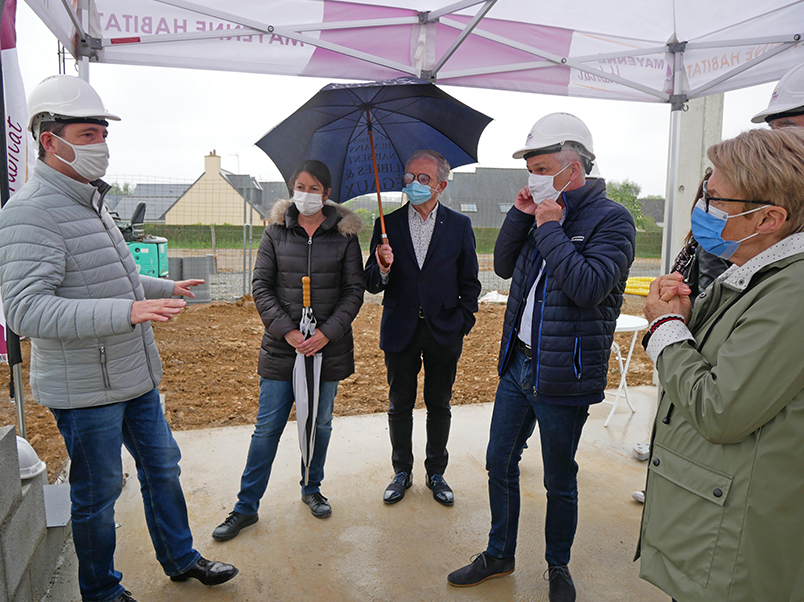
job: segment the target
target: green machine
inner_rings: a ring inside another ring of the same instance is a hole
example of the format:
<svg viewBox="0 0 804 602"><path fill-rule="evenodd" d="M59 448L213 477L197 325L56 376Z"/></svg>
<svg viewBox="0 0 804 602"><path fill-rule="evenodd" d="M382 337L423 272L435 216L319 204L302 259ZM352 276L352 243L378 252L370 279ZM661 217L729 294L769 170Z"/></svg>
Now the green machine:
<svg viewBox="0 0 804 602"><path fill-rule="evenodd" d="M139 273L145 275L164 278L168 278L167 238L144 234L143 225L146 208L146 204L141 202L136 207L130 220L126 222L117 217L115 220L134 258Z"/></svg>

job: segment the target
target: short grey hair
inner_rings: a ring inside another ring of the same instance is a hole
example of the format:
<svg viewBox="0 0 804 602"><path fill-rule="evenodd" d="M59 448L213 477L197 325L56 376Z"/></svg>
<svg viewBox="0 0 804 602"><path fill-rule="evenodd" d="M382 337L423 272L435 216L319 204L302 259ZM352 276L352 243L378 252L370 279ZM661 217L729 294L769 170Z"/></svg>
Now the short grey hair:
<svg viewBox="0 0 804 602"><path fill-rule="evenodd" d="M572 162L576 161L580 163L584 171L584 175L588 174L591 170L591 166L592 162L586 157L583 156L578 150L571 148L565 148L554 155L555 157L562 166L568 165Z"/></svg>
<svg viewBox="0 0 804 602"><path fill-rule="evenodd" d="M439 152L432 150L417 150L408 159L405 165L405 171L407 172L410 164L414 161L420 159L426 159L434 162L437 166L437 177L439 181L445 181L448 179L451 167L449 163Z"/></svg>

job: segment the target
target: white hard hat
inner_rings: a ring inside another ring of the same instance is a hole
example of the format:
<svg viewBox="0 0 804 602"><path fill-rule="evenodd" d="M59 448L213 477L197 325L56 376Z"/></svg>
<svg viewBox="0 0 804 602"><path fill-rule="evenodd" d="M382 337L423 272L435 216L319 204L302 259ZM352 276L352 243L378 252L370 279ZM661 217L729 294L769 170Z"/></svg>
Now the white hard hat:
<svg viewBox="0 0 804 602"><path fill-rule="evenodd" d="M28 99L28 130L32 132L34 139L38 137L39 123L51 121L61 121L96 122L105 125L107 120L121 121L119 117L106 110L100 97L90 84L80 78L64 75L55 75L47 78L32 90Z"/></svg>
<svg viewBox="0 0 804 602"><path fill-rule="evenodd" d="M568 113L553 113L545 116L535 123L529 133L524 147L513 154L513 158L519 159L530 153L543 154L554 153L569 149L578 151L587 161L585 166L587 174L591 168L591 163L595 158L592 136L586 125L577 117Z"/></svg>
<svg viewBox="0 0 804 602"><path fill-rule="evenodd" d="M22 437L16 436L19 466L20 478L24 480L33 478L46 470L46 464L41 461L30 443Z"/></svg>
<svg viewBox="0 0 804 602"><path fill-rule="evenodd" d="M751 120L754 123L762 123L769 120L768 118L791 112L804 113L804 63L789 71L780 79L771 96L768 107L754 116Z"/></svg>

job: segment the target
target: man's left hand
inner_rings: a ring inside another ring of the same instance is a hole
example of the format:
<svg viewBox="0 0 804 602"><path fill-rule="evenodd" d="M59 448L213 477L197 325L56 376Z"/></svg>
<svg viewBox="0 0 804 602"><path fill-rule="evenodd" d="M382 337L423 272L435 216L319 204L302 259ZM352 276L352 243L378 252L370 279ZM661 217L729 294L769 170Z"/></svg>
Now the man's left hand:
<svg viewBox="0 0 804 602"><path fill-rule="evenodd" d="M314 334L296 347L297 351L307 356L312 356L323 348L330 340L319 330L316 330Z"/></svg>
<svg viewBox="0 0 804 602"><path fill-rule="evenodd" d="M185 296L193 298L196 297L194 293L190 291L190 287L194 287L205 283L205 281L201 279L193 279L189 280L179 281L175 282L173 296Z"/></svg>
<svg viewBox="0 0 804 602"><path fill-rule="evenodd" d="M560 222L563 213L563 209L556 201L547 199L536 206L534 214L538 228L544 224L544 223L552 221Z"/></svg>

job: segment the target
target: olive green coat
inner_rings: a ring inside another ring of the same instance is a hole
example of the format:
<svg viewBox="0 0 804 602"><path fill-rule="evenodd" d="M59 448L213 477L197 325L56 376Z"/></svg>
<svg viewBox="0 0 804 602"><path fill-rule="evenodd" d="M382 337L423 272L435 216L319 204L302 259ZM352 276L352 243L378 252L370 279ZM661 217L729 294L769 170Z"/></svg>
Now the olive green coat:
<svg viewBox="0 0 804 602"><path fill-rule="evenodd" d="M655 423L641 532L641 576L681 602L799 602L804 600L804 579L798 577L804 564L804 252L773 260L753 275L746 291L732 290L720 279L697 298L689 327L696 340L671 343L658 356L657 371L664 390ZM747 285L732 276L731 283Z"/></svg>

